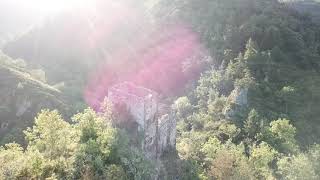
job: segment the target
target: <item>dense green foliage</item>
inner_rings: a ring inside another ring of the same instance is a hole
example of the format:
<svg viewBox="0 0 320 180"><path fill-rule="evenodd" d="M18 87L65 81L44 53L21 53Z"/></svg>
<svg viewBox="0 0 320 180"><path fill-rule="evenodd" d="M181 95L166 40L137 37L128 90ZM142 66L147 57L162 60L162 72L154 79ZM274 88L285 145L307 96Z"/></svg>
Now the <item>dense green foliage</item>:
<svg viewBox="0 0 320 180"><path fill-rule="evenodd" d="M150 168L152 167L144 157L139 149L129 146L129 141L124 132L111 127L110 122L111 116L101 115L97 115L92 109L88 109L74 116L72 124L64 121L57 111L51 111L45 110L40 113L36 119L34 127L26 129L25 134L28 144L26 149L15 143L8 144L0 149L0 179L20 179L22 178L33 179L112 179L116 180L121 179L149 179L152 172Z"/></svg>
<svg viewBox="0 0 320 180"><path fill-rule="evenodd" d="M276 1L235 0L225 1L189 1L174 1L163 3L158 14L174 12L171 18L174 22L182 18L187 22L192 22L194 28L201 36L214 58L212 65L208 70L204 72L193 91L177 100L174 105L179 119L177 149L182 158L194 162L194 169L198 171L198 179L319 179L319 164L311 151L319 151L319 146L312 143L319 143L320 131L318 90L320 50L320 40L319 27L307 16L298 13L287 6Z"/></svg>

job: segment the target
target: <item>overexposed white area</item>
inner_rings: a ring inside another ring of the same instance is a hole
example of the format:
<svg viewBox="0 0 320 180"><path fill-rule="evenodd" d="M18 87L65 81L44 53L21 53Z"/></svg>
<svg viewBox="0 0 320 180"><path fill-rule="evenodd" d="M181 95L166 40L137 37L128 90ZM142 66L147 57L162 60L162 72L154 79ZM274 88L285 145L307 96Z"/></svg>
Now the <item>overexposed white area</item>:
<svg viewBox="0 0 320 180"><path fill-rule="evenodd" d="M2 4L6 4L13 7L12 8L31 11L30 13L37 13L46 15L49 14L59 12L63 10L70 9L79 8L83 8L90 5L92 1L88 0L0 0L0 5Z"/></svg>
<svg viewBox="0 0 320 180"><path fill-rule="evenodd" d="M40 22L45 18L49 16L53 16L63 11L68 10L75 10L89 7L93 4L94 0L0 0L0 47L6 41L10 39L18 34L26 31L32 26Z"/></svg>

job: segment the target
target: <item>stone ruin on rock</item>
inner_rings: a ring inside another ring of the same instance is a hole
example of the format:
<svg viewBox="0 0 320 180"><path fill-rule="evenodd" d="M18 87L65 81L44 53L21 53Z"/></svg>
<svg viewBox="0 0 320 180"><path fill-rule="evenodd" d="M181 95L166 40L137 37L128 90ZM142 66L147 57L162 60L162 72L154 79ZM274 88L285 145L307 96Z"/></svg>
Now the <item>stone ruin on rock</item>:
<svg viewBox="0 0 320 180"><path fill-rule="evenodd" d="M138 86L132 83L126 82L115 85L108 90L108 99L114 104L124 104L136 123L138 124L138 131L143 132L143 138L142 147L146 154L148 158L154 159L158 159L163 153L166 149L171 147L175 148L176 134L176 120L173 112L171 108L167 105L160 102L158 93L146 88Z"/></svg>

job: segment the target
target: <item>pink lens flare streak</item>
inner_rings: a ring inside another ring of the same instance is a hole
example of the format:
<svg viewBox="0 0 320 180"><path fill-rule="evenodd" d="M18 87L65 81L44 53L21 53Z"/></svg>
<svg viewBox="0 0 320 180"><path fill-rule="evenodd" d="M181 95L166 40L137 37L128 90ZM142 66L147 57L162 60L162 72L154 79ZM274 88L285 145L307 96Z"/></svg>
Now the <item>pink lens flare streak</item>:
<svg viewBox="0 0 320 180"><path fill-rule="evenodd" d="M166 95L184 87L190 78L200 73L200 71L197 66L190 66L194 68L189 71L185 71L183 66L188 59L193 58L195 62L190 63L199 64L197 61L204 57L197 56L197 53L203 52L205 48L201 44L198 35L185 25L175 25L170 27L166 26L158 26L155 31L147 28L136 34L131 34L132 37L136 37L111 52L109 51L104 61L98 64L94 71L88 79L87 87L84 91L84 97L89 106L96 110L100 108L101 103L107 95L108 88L114 84L123 81L129 81L141 86L155 90L162 94ZM103 27L105 34L99 34L94 41L99 41L99 37L111 37L112 32L120 23L116 23L113 18L108 25ZM130 13L135 11L126 10L125 16L130 16ZM135 25L139 26L139 23L135 22ZM134 19L140 19L135 17Z"/></svg>

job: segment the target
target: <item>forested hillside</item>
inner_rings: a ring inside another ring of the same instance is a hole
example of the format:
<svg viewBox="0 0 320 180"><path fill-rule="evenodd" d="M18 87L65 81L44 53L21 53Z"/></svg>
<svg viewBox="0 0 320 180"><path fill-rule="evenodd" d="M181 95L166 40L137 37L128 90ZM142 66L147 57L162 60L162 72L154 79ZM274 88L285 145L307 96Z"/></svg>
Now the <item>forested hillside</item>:
<svg viewBox="0 0 320 180"><path fill-rule="evenodd" d="M23 61L9 58L8 63L0 63L0 73L10 74L10 79L1 76L0 88L10 92L16 87L10 86L11 78L30 75L31 80L16 80L14 84L18 88L27 87L28 81L41 87L41 92L47 89L56 101L62 96L72 108L66 113L70 115L75 110L82 111L84 105L90 107L72 118L63 117L56 111L43 110L35 119L34 125L24 131L26 141L21 145L13 143L4 145L0 150L0 179L138 179L204 179L278 179L315 180L320 179L320 28L319 18L320 6L317 1L295 2L271 0L149 0L142 1L124 0L116 2L98 0L96 11L75 11L71 13L63 13L4 46L4 52L13 58L24 58L28 65L24 65L23 71L16 66ZM145 157L142 148L138 145L141 139L130 135L130 125L120 126L116 125L124 119L130 120L131 116L127 111L112 105L106 98L108 90L111 86L122 81L129 81L154 90L160 94L159 99L171 105L177 121L176 149L168 149L162 157L161 165ZM29 122L34 118L28 117L19 120ZM11 131L22 128L13 124ZM5 112L0 110L0 123ZM45 79L40 77L45 72L49 75ZM27 69L39 69L43 69L35 72ZM47 85L56 83L56 88ZM40 98L36 90L33 95ZM14 111L8 105L7 111ZM19 90L24 93L32 90ZM65 114L63 107L60 113ZM48 107L35 105L44 108Z"/></svg>
<svg viewBox="0 0 320 180"><path fill-rule="evenodd" d="M295 9L301 13L308 15L312 20L313 18L314 23L319 23L320 18L319 7L320 9L319 1L317 0L297 0L293 1L288 1L287 3L291 8Z"/></svg>
<svg viewBox="0 0 320 180"><path fill-rule="evenodd" d="M164 14L170 14L174 22L182 18L186 22L192 22L193 27L200 35L203 41L209 49L214 60L210 68L204 72L194 90L186 96L178 99L175 104L181 119L179 126L180 137L177 142L177 148L181 156L196 164L201 174L207 178L229 179L267 179L271 178L298 179L316 179L320 177L314 155L320 153L315 143L319 143L319 116L317 111L319 90L317 85L319 73L319 26L311 22L311 17L299 13L286 4L281 4L276 1L248 1L187 1L181 3L180 1L160 2L159 18L165 17Z"/></svg>
<svg viewBox="0 0 320 180"><path fill-rule="evenodd" d="M17 59L15 60L5 55L0 52L0 90L1 94L0 99L1 103L0 108L0 143L2 144L14 141L21 142L24 140L22 131L33 124L33 119L42 108L57 109L66 116L72 114L72 109L60 91L54 87L46 84L45 74L42 70L36 69L27 69L25 61L21 59Z"/></svg>

